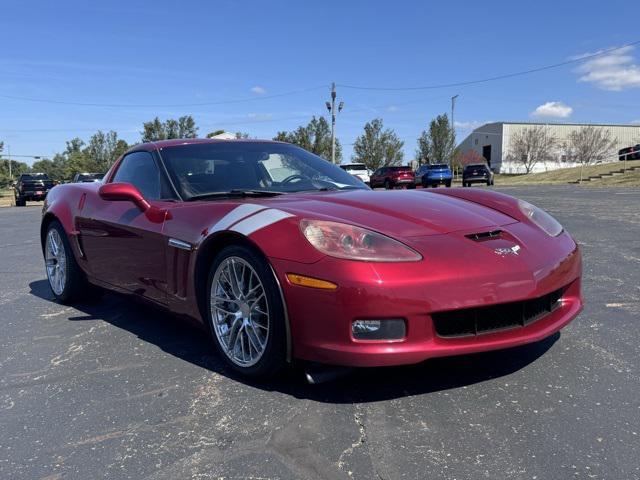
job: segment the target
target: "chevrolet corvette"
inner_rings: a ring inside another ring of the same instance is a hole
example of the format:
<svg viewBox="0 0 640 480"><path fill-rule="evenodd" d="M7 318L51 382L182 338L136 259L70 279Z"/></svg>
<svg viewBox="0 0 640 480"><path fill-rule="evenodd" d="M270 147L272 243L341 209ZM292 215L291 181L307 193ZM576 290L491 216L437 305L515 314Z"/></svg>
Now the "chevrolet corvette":
<svg viewBox="0 0 640 480"><path fill-rule="evenodd" d="M41 226L41 240L47 278L55 299L63 304L81 300L96 287L120 292L158 305L207 329L221 358L234 370L248 376L270 376L294 360L325 364L368 367L417 363L429 358L501 349L543 340L569 323L581 311L581 255L575 241L551 215L527 202L486 189L458 189L374 191L342 169L296 146L280 142L235 140L182 139L140 144L123 155L100 182L64 184L54 187L46 197Z"/></svg>

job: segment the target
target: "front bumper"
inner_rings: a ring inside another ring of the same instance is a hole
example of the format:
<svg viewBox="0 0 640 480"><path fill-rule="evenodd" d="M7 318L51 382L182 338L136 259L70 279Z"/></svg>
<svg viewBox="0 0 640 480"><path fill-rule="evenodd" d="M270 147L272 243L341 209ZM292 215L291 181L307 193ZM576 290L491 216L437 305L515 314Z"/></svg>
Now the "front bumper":
<svg viewBox="0 0 640 480"><path fill-rule="evenodd" d="M470 266L464 254L452 264L452 269L440 268L437 260L407 264L377 264L361 262L347 262L327 257L314 264L304 264L271 258L283 288L291 324L292 348L294 358L330 364L364 367L400 365L418 363L429 358L465 354L512 347L542 340L561 329L582 310L580 252L568 235L563 234L562 247L535 271L525 268L517 268L516 264L495 266L489 269ZM442 337L437 335L431 315L437 312L520 301L542 296L564 287L561 305L552 312L525 326L464 337ZM351 333L352 322L357 319L391 319L402 318L406 323L406 337L400 340L375 341L355 340ZM336 291L324 291L291 285L285 277L289 271L333 281L340 286Z"/></svg>

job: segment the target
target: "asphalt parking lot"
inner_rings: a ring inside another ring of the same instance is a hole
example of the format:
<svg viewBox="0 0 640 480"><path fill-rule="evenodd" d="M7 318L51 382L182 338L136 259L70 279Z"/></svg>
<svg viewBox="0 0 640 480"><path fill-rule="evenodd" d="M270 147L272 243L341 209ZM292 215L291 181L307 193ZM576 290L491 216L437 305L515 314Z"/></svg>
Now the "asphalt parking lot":
<svg viewBox="0 0 640 480"><path fill-rule="evenodd" d="M412 367L360 370L334 383L308 386L297 371L268 384L247 383L224 370L202 333L159 311L110 294L100 301L71 308L51 302L38 241L40 207L0 208L0 479L24 478L243 479L338 478L379 479L469 478L560 479L572 478L629 479L640 477L640 190L549 186L501 189L549 209L581 243L584 259L585 311L559 335L526 347L479 355L431 361Z"/></svg>

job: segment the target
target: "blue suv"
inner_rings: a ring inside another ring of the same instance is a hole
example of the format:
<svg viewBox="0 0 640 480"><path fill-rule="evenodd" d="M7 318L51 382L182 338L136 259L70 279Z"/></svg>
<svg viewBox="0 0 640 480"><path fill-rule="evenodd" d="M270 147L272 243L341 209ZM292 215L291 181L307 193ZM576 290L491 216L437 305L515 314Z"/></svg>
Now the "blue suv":
<svg viewBox="0 0 640 480"><path fill-rule="evenodd" d="M419 167L415 174L416 179L416 183L420 183L425 188L431 186L435 188L439 185L445 185L450 188L453 175L451 170L447 164L427 164Z"/></svg>

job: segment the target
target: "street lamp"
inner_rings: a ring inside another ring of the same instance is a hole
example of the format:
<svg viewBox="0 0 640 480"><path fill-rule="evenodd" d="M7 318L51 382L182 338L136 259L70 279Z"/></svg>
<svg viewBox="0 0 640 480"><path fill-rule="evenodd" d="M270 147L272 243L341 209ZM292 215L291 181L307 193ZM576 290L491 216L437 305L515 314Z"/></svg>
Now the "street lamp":
<svg viewBox="0 0 640 480"><path fill-rule="evenodd" d="M336 91L335 83L332 83L331 97L331 101L326 101L325 104L328 110L331 114L331 159L332 163L336 164L335 155L335 130L336 116L344 107L344 102L342 101L340 102L336 111L335 101L337 96Z"/></svg>

